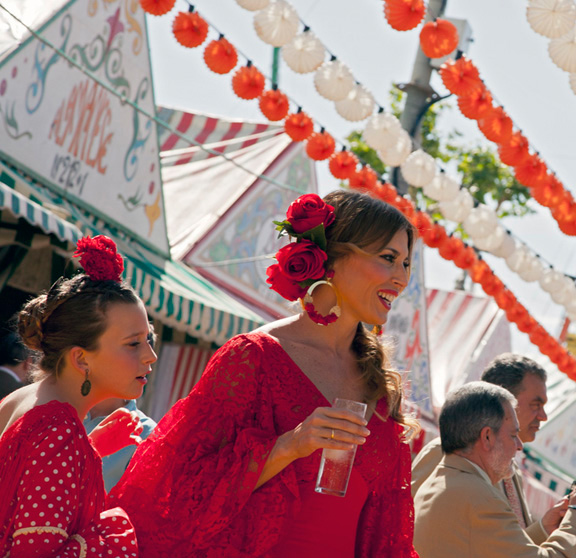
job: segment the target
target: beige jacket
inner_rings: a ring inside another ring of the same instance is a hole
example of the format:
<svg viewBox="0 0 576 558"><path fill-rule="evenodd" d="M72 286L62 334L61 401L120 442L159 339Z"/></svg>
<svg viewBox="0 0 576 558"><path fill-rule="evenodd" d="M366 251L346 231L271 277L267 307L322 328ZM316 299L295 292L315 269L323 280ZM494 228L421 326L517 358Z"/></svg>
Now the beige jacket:
<svg viewBox="0 0 576 558"><path fill-rule="evenodd" d="M429 478L422 484L415 497L415 527L414 546L422 558L576 558L576 512L570 508L560 526L538 547L520 526L515 515L501 491L486 481L474 465L460 456L451 454L445 456Z"/></svg>

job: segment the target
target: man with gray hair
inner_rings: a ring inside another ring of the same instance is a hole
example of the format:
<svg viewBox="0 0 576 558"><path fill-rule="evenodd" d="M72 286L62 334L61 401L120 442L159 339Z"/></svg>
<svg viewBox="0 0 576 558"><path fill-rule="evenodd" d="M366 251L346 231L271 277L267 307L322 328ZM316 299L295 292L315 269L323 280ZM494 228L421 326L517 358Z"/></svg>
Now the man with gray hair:
<svg viewBox="0 0 576 558"><path fill-rule="evenodd" d="M442 409L439 420L441 440L444 457L438 466L417 492L415 500L415 523L414 546L420 555L429 558L576 558L576 494L571 495L567 511L558 528L539 546L534 543L521 527L507 499L496 486L501 480L512 477L514 454L523 447L519 437L519 425L514 409L516 398L504 388L484 382L472 382L449 394Z"/></svg>
<svg viewBox="0 0 576 558"><path fill-rule="evenodd" d="M519 437L523 443L534 441L541 424L547 417L544 407L547 401L545 370L533 360L521 355L504 352L487 365L482 374L482 380L505 388L517 398L516 412L520 428ZM498 485L506 496L521 525L536 544L543 542L558 525L565 510L566 500L549 509L542 519L535 521L530 512L523 489L522 474L518 466L513 464L514 474L510 479L506 479ZM435 438L423 448L413 462L412 471L412 495L415 496L419 488L435 469L442 459L442 452L439 438Z"/></svg>

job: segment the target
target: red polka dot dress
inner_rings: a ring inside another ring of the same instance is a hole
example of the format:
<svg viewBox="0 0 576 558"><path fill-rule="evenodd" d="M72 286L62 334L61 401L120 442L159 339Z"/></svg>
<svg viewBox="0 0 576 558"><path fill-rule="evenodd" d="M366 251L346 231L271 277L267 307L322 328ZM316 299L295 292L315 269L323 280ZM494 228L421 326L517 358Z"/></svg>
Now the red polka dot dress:
<svg viewBox="0 0 576 558"><path fill-rule="evenodd" d="M53 401L32 409L11 425L0 438L0 558L21 558L43 557L132 558L138 555L136 537L131 522L121 507L104 511L105 493L103 482L101 460L92 446L75 409L69 404Z"/></svg>

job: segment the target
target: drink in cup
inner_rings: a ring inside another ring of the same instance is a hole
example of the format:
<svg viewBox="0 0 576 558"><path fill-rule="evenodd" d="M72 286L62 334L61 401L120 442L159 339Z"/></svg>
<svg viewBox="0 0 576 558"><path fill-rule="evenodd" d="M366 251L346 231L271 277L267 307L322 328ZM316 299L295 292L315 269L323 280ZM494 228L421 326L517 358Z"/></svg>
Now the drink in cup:
<svg viewBox="0 0 576 558"><path fill-rule="evenodd" d="M345 450L323 449L315 491L319 493L344 497L346 492L354 460L357 446L355 445L353 449ZM332 408L346 409L357 415L361 418L365 417L367 406L365 403L349 400L336 398Z"/></svg>

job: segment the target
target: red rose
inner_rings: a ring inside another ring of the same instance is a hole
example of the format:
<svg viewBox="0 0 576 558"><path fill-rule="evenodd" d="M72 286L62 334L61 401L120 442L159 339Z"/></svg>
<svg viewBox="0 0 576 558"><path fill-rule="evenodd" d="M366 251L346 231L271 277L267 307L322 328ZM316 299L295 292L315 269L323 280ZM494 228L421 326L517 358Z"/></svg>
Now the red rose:
<svg viewBox="0 0 576 558"><path fill-rule="evenodd" d="M99 281L110 280L120 282L124 264L121 255L117 253L116 245L112 239L102 235L93 238L85 237L79 240L77 244L77 249L72 256L80 258L80 263L87 275L93 280Z"/></svg>
<svg viewBox="0 0 576 558"><path fill-rule="evenodd" d="M333 206L327 204L316 194L305 194L296 199L289 207L287 211L287 219L290 223L295 233L300 234L312 229L321 224L326 228L334 221L334 210Z"/></svg>
<svg viewBox="0 0 576 558"><path fill-rule="evenodd" d="M296 282L289 279L281 272L278 264L270 265L267 270L268 279L265 281L270 285L270 289L274 290L284 298L288 300L293 301L303 297L306 293L306 289L304 289Z"/></svg>
<svg viewBox="0 0 576 558"><path fill-rule="evenodd" d="M300 282L310 279L321 279L325 274L325 270L324 266L327 259L326 253L315 243L304 239L299 242L286 245L277 252L276 257L281 272L289 279L293 281Z"/></svg>

